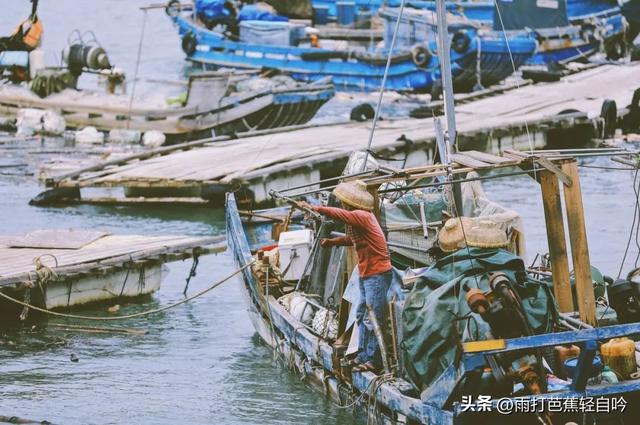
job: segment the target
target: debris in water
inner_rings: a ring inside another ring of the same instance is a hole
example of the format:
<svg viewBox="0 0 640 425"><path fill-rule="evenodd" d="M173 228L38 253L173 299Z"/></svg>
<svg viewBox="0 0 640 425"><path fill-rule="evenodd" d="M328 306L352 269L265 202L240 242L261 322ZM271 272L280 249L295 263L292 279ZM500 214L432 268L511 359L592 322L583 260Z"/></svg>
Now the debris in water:
<svg viewBox="0 0 640 425"><path fill-rule="evenodd" d="M117 304L112 306L107 309L109 313L114 313L119 311L120 309L120 305Z"/></svg>

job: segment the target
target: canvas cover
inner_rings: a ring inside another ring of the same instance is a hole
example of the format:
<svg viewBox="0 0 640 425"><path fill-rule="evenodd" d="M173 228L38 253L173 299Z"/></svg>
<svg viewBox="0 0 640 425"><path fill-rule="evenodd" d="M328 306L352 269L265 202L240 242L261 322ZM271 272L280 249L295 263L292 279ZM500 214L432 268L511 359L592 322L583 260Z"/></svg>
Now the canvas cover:
<svg viewBox="0 0 640 425"><path fill-rule="evenodd" d="M240 40L247 43L277 46L287 46L294 45L298 37L298 30L295 26L287 22L257 21L242 21L240 24Z"/></svg>
<svg viewBox="0 0 640 425"><path fill-rule="evenodd" d="M500 249L489 249L472 248L460 250L441 259L419 276L413 288L406 298L402 315L402 337L401 347L407 379L423 390L436 380L447 367L455 362L460 338L465 341L486 339L490 329L487 323L478 315L471 313L465 298L466 288L478 288L484 291L489 291L489 274L498 271L505 273L511 281L522 300L527 318L535 333L548 332L555 321L557 314L554 300L548 287L543 283L532 280L527 277L522 259L507 251ZM454 320L470 314L475 320Z"/></svg>
<svg viewBox="0 0 640 425"><path fill-rule="evenodd" d="M566 4L566 0L496 0L496 9L494 9L494 30L518 30L526 28L534 29L564 27L569 25Z"/></svg>

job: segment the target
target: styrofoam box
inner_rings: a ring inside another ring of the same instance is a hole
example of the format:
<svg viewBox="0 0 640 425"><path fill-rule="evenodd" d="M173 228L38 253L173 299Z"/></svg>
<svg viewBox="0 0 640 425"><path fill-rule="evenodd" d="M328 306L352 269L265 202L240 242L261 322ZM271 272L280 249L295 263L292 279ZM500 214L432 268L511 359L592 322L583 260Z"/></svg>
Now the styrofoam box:
<svg viewBox="0 0 640 425"><path fill-rule="evenodd" d="M280 254L280 269L283 273L286 269L285 275L283 276L284 280L299 280L303 273L311 252L313 241L313 234L311 230L307 229L292 231L282 232L279 238L278 247Z"/></svg>

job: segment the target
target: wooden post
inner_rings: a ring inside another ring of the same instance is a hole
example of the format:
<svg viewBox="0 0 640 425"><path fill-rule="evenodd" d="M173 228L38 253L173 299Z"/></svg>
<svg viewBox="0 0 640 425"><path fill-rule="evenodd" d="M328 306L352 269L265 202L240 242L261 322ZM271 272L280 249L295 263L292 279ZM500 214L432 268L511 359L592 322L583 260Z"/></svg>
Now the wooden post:
<svg viewBox="0 0 640 425"><path fill-rule="evenodd" d="M350 303L342 298L343 295L354 268L358 263L356 252L353 246L344 247L345 251L344 255L345 261L342 281L341 284L340 301L338 315L338 336L342 336L346 329L350 307Z"/></svg>
<svg viewBox="0 0 640 425"><path fill-rule="evenodd" d="M595 299L592 280L583 205L577 165L576 160L562 163L562 170L571 177L573 184L569 186L564 186L565 203L571 247L578 306L581 320L593 326L597 325L596 320Z"/></svg>
<svg viewBox="0 0 640 425"><path fill-rule="evenodd" d="M559 187L559 183L556 175L549 171L541 171L538 175L541 186L547 233L548 246L551 259L551 264L554 293L560 312L571 312L575 311L570 282L570 277L562 211L562 206Z"/></svg>

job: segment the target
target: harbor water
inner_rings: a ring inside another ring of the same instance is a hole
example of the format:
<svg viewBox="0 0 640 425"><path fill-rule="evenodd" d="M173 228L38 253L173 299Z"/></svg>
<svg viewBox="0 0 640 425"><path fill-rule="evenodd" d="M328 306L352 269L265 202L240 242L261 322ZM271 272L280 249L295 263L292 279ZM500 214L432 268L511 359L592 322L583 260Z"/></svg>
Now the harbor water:
<svg viewBox="0 0 640 425"><path fill-rule="evenodd" d="M127 321L122 326L149 331L144 335L118 335L63 332L51 324L69 323L89 325L93 324L54 318L47 322L0 326L0 416L16 416L62 424L347 424L367 422L310 390L302 381L274 360L271 350L258 340L249 321L241 295L239 279L231 280L202 298L157 315ZM12 165L0 168L0 234L16 234L43 228L87 228L107 230L114 233L217 235L224 233L224 211L201 207L77 206L42 208L29 206L27 202L43 188L36 179L40 165L61 154L80 163L98 148L75 148L58 139L38 141L0 145L0 164ZM581 175L592 263L606 273L616 278L629 236L637 200L634 190L634 173L606 158L582 160ZM71 29L92 30L110 54L111 60L133 76L144 14L137 9L148 2L138 0L40 1L40 15L45 27L45 49L50 63L66 43ZM516 209L524 218L529 260L547 249L541 198L537 184L527 176L484 183L489 198ZM162 10L148 11L139 76L178 79L187 70L177 35ZM192 260L169 264L169 272L158 294L121 305L120 315L164 306L180 300ZM225 253L202 258L189 289L192 294L236 270L231 256ZM8 34L31 7L27 0L3 0L0 27L2 34ZM637 263L640 243L633 238L623 275ZM80 309L78 314L93 315L104 312L109 304ZM341 106L329 104L324 116L338 115Z"/></svg>

